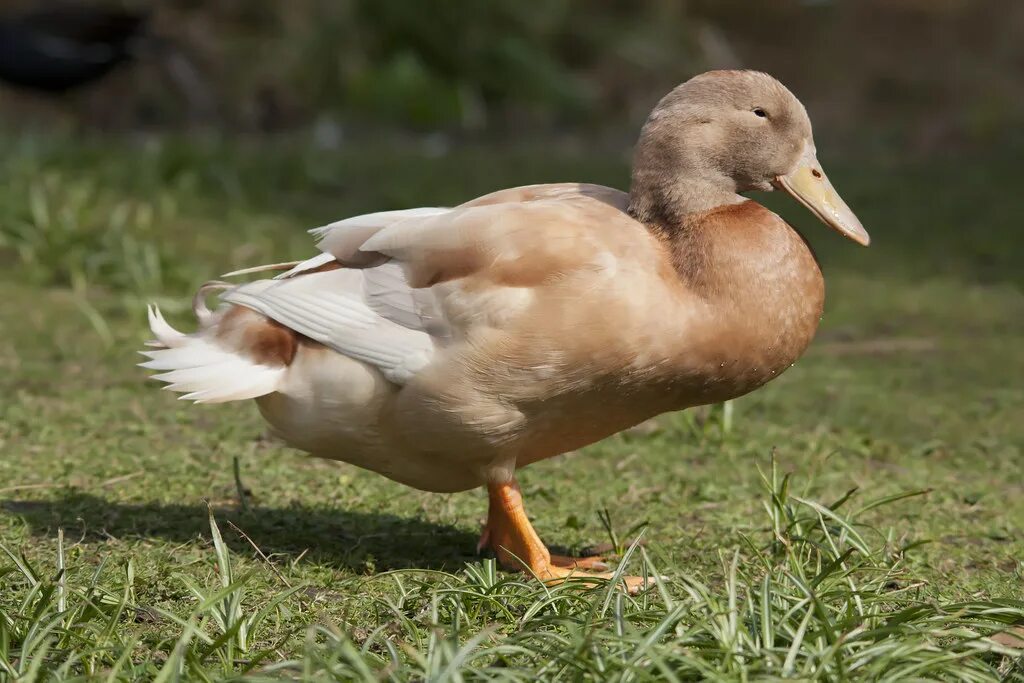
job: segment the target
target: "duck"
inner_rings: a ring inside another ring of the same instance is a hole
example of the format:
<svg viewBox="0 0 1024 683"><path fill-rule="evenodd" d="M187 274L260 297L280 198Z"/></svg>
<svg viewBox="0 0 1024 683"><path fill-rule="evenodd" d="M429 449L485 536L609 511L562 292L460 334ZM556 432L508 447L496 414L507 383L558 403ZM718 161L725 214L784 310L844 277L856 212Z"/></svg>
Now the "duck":
<svg viewBox="0 0 1024 683"><path fill-rule="evenodd" d="M198 331L180 333L151 305L148 311L153 339L141 364L169 389L198 404L253 399L272 433L286 444L317 457L343 461L423 491L448 493L486 487L489 512L477 550L491 550L504 569L525 571L546 582L610 577L605 559L553 555L532 527L515 474L522 467L587 446L663 413L734 399L761 387L790 368L810 345L824 308L824 280L815 255L798 230L744 193L781 189L844 237L867 247L870 236L830 182L818 160L810 120L802 103L777 79L756 70L703 72L662 97L647 119L636 142L629 191L585 183L540 184L499 190L452 208L426 207L384 211L351 217L311 230L320 253L304 261L269 264L237 271L200 286L193 302ZM226 278L256 273L274 274L236 285ZM638 577L624 577L626 587L634 592L648 585ZM220 303L211 310L206 300L216 292Z"/></svg>

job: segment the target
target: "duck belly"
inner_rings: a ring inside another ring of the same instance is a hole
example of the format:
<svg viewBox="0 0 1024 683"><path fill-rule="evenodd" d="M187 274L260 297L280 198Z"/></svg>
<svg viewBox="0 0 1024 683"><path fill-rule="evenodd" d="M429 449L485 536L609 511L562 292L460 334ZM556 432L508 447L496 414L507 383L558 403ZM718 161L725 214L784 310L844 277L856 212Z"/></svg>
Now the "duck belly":
<svg viewBox="0 0 1024 683"><path fill-rule="evenodd" d="M484 482L483 474L476 463L431 449L420 448L408 439L399 438L389 417L401 388L388 381L374 367L316 344L307 344L300 347L277 391L256 399L259 410L274 435L290 446L320 458L342 461L375 472L406 485L423 490L439 492L452 492L475 488Z"/></svg>

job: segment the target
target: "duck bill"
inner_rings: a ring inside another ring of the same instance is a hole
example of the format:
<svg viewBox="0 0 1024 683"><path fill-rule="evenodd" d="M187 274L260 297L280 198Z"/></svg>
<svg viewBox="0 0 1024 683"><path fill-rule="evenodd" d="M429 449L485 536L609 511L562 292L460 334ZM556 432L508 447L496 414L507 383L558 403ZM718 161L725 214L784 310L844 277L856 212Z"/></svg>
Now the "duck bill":
<svg viewBox="0 0 1024 683"><path fill-rule="evenodd" d="M827 225L846 237L864 246L868 246L871 238L856 216L835 190L817 160L814 146L809 144L797 165L791 172L776 178L774 185L787 192Z"/></svg>

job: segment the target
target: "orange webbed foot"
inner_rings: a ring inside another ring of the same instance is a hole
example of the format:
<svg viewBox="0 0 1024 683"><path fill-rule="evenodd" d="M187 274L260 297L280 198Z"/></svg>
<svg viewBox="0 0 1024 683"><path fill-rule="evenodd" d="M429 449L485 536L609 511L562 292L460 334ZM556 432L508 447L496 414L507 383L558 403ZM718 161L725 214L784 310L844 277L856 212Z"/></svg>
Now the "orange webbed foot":
<svg viewBox="0 0 1024 683"><path fill-rule="evenodd" d="M513 481L488 485L489 501L489 515L478 544L478 552L487 547L494 551L501 566L508 569L526 571L533 574L547 584L558 584L570 579L581 579L585 583L588 578L609 580L614 577L603 557L573 557L551 554L535 532L526 515L519 486ZM621 577L628 592L634 594L651 586L652 582L636 576ZM596 581L588 585L597 585Z"/></svg>
<svg viewBox="0 0 1024 683"><path fill-rule="evenodd" d="M596 571L601 572L610 570L610 566L603 556L587 556L581 557L550 554L550 560L551 564L558 567L588 571Z"/></svg>
<svg viewBox="0 0 1024 683"><path fill-rule="evenodd" d="M587 587L595 587L601 584L596 581L588 581L588 579L598 579L602 582L612 580L616 575L612 572L582 571L578 569L562 567L552 565L547 568L546 574L548 578L541 577L547 585L556 585L567 581L578 580ZM629 594L634 595L654 586L653 578L645 579L639 576L625 575L620 577L621 582Z"/></svg>

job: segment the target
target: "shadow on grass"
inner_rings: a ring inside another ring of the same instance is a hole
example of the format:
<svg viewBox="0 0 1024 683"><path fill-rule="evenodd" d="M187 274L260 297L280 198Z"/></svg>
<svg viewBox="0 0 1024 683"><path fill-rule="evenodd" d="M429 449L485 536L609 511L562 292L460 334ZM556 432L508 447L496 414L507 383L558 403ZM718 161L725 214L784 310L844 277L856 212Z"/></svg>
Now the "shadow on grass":
<svg viewBox="0 0 1024 683"><path fill-rule="evenodd" d="M225 540L232 550L241 554L253 555L253 547L229 522L241 529L265 554L295 557L304 552L310 561L359 573L405 568L459 570L465 562L475 560L476 535L454 527L396 515L346 511L322 507L291 506L287 507L214 508L215 517ZM23 518L34 536L56 536L58 527L63 527L67 538L91 541L118 539L160 538L177 544L211 538L206 505L149 503L133 504L114 502L86 493L74 493L61 498L44 501L0 500L0 510Z"/></svg>

